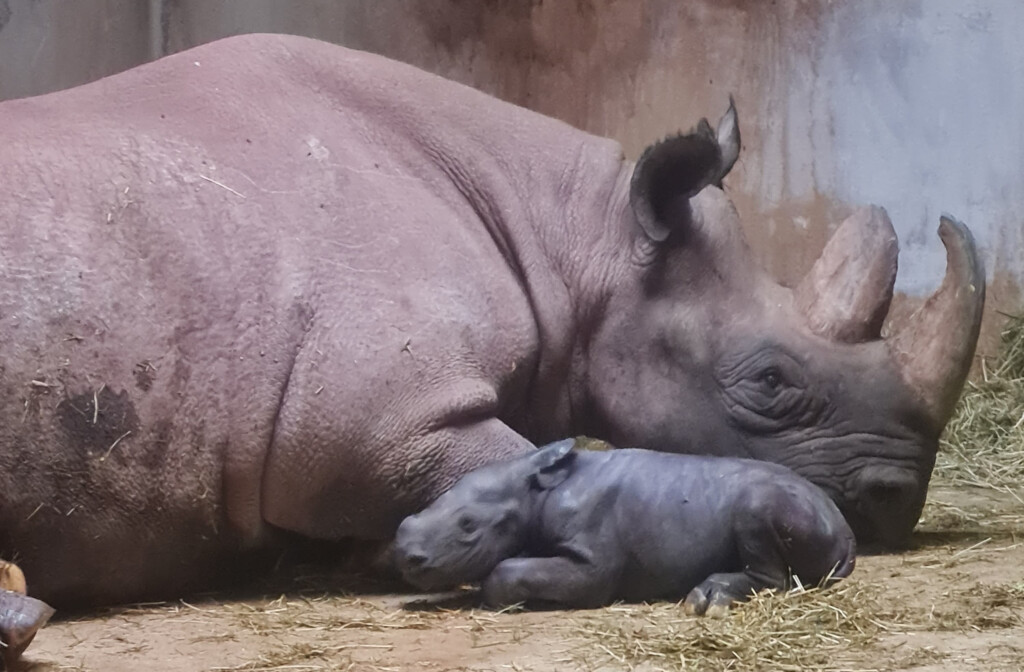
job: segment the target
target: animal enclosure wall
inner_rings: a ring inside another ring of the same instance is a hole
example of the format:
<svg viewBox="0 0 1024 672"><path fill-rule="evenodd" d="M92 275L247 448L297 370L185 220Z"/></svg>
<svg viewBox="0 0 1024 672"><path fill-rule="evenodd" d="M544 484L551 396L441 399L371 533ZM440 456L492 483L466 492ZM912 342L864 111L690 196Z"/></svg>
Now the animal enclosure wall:
<svg viewBox="0 0 1024 672"><path fill-rule="evenodd" d="M740 162L727 181L756 254L776 277L792 284L808 268L836 224L855 204L876 203L887 208L898 231L903 251L897 289L908 295L897 315L938 285L944 268L944 251L935 233L940 212L947 211L970 224L986 257L990 286L989 310L1019 311L1024 273L1024 47L1024 4L1013 0L849 0L361 0L0 0L0 98L32 95L85 82L156 57L231 34L260 31L303 34L385 54L463 82L623 143L627 155L634 158L648 142L724 110L730 92L736 96L745 143Z"/></svg>

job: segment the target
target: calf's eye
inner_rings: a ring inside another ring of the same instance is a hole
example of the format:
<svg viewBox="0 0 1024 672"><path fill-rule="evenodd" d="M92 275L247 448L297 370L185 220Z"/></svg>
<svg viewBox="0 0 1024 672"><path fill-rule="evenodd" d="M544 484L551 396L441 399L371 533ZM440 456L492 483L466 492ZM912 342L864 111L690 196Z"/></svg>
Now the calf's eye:
<svg viewBox="0 0 1024 672"><path fill-rule="evenodd" d="M474 532L477 528L477 522L471 517L467 515L463 515L459 517L457 524L460 530L464 533L468 534Z"/></svg>

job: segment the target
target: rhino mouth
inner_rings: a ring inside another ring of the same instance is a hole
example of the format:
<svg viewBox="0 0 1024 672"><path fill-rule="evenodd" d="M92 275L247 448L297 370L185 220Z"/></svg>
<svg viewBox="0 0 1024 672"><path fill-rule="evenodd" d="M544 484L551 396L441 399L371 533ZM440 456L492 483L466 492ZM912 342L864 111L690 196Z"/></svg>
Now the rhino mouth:
<svg viewBox="0 0 1024 672"><path fill-rule="evenodd" d="M861 501L851 506L838 506L855 535L859 547L864 550L875 548L879 550L904 550L912 545L913 534L922 511L924 502L923 496L899 500L891 493L883 493L884 496Z"/></svg>
<svg viewBox="0 0 1024 672"><path fill-rule="evenodd" d="M866 516L860 511L839 507L854 534L858 545L858 552L865 553L872 553L905 550L911 546L912 533L916 524L916 518L908 524L904 521L891 519L880 519Z"/></svg>
<svg viewBox="0 0 1024 672"><path fill-rule="evenodd" d="M406 582L421 590L428 592L450 590L462 583L448 567L438 564L422 549L415 545L407 547L400 544L396 547L394 559L397 568Z"/></svg>
<svg viewBox="0 0 1024 672"><path fill-rule="evenodd" d="M399 564L399 568L404 580L420 590L427 592L437 592L453 590L464 582L453 577L447 572L435 567L425 566L411 566Z"/></svg>

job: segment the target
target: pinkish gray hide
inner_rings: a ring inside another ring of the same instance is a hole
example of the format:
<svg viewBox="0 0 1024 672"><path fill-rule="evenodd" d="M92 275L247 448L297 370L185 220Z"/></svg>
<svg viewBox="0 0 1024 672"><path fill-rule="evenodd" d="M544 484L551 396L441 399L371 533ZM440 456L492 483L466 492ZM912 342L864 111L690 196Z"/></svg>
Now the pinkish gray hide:
<svg viewBox="0 0 1024 672"><path fill-rule="evenodd" d="M735 211L719 185L740 149L735 113L649 147L636 166L624 160L619 145L396 62L299 37L243 36L212 43L76 89L0 104L0 553L22 564L32 594L60 606L174 595L245 551L266 548L283 532L318 539L389 539L404 516L423 508L466 472L487 462L524 453L549 440L583 433L650 449L752 457L784 464L825 489L862 540L905 541L919 516L938 441L971 362L983 300L984 276L967 228L948 218L939 229L950 255L946 281L905 332L880 340L896 267L896 236L883 210L863 209L842 225L807 279L792 291L776 284L752 263Z"/></svg>

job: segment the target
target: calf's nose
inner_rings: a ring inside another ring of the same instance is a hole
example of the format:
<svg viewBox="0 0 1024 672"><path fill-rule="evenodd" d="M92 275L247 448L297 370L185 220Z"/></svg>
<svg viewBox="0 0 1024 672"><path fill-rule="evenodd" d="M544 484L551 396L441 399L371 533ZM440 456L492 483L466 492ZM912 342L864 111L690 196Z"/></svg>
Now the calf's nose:
<svg viewBox="0 0 1024 672"><path fill-rule="evenodd" d="M427 557L420 540L407 520L400 526L395 538L394 549L394 557L397 565L400 570L414 569L423 567L427 561Z"/></svg>

